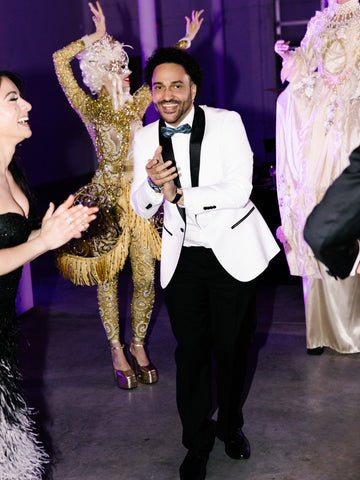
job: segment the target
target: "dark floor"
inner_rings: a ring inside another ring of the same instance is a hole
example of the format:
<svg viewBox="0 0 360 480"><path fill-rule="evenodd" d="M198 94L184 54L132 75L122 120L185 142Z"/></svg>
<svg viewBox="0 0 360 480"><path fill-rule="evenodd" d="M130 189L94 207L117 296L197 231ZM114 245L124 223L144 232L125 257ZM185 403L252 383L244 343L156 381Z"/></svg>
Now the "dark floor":
<svg viewBox="0 0 360 480"><path fill-rule="evenodd" d="M159 369L159 382L154 385L142 385L131 391L121 390L114 385L110 353L97 310L95 287L77 287L57 274L51 254L47 254L32 263L35 308L22 316L22 332L19 357L28 403L38 412L36 418L41 437L52 459L52 466L48 477L57 480L178 480L178 468L185 454L181 441L181 431L175 403L175 367L173 357L175 346L159 286L150 330L149 347L152 361ZM249 354L248 396L244 409L245 423L244 430L252 445L251 459L244 461L232 460L225 455L222 443L217 440L209 460L207 480L360 480L360 354L342 355L327 349L321 357L306 356L304 315L300 282L288 276L284 257L279 255L260 281L258 296L258 327L255 342ZM119 288L120 318L126 342L131 336L129 307L131 296L131 272L128 265L120 276ZM272 213L276 207L276 194L259 192L257 201L264 204L263 215L274 230L278 224ZM58 201L87 180L78 179L56 196L58 190L51 185L44 193L44 198Z"/></svg>
<svg viewBox="0 0 360 480"><path fill-rule="evenodd" d="M132 391L120 390L114 385L109 351L102 326L98 317L95 288L76 287L58 275L53 265L51 253L32 264L36 308L22 316L22 335L19 356L29 403L39 412L37 416L42 438L53 458L53 480L175 480L185 451L181 444L181 432L175 404L175 387L174 344L160 288L153 317L149 348L153 362L159 368L159 383L151 386L143 385ZM207 479L278 480L358 480L360 476L360 414L359 399L360 355L340 355L327 349L321 357L307 356L305 352L305 330L301 286L298 282L280 284L264 281L259 285L258 304L259 325L254 345L250 353L249 383L251 387L245 405L245 431L251 443L252 455L248 461L231 460L225 455L222 443L217 440L209 461ZM121 320L125 323L125 340L131 337L129 311L131 288L130 271L127 266L120 277Z"/></svg>

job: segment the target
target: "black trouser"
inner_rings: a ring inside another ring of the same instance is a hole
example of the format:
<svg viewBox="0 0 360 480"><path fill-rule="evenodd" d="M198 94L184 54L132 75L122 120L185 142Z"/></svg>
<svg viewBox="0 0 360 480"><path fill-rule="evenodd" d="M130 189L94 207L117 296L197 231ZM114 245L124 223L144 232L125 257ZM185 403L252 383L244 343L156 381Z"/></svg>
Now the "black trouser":
<svg viewBox="0 0 360 480"><path fill-rule="evenodd" d="M173 332L177 341L177 346L175 356L177 368L177 404L183 428L183 443L186 448L196 450L211 449L214 439L214 433L209 418L212 406L211 381L211 354L213 353L217 369L217 393L218 409L217 430L223 437L227 436L233 427L242 426L241 399L244 384L246 363L246 352L252 340L256 324L256 281L240 282L227 273L217 260L211 249L200 247L183 247L175 273L165 291L165 299Z"/></svg>

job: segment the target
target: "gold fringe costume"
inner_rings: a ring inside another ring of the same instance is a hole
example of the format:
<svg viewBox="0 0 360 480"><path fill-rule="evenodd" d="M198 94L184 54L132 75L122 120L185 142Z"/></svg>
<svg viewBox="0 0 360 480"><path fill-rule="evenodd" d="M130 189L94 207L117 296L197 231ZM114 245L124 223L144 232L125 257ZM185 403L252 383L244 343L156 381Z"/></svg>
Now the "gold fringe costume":
<svg viewBox="0 0 360 480"><path fill-rule="evenodd" d="M131 308L133 335L135 341L144 341L154 301L154 276L155 260L160 258L161 238L154 219L146 220L136 215L130 204L130 186L132 181L133 161L131 145L134 133L138 129L142 127L142 118L152 99L149 87L143 86L121 107L115 112L109 95L100 93L96 99L85 93L78 84L73 74L70 63L76 56L85 49L85 42L81 39L54 53L53 57L58 80L70 104L82 119L91 137L95 147L99 164L91 183L80 190L79 194L96 204L98 200L104 204L98 215L107 219L90 226L89 234L82 239L72 241L58 252L57 265L63 276L78 285L98 285L98 301L100 314L109 342L119 341L119 331L117 289L118 273L123 268L126 258L130 256L134 288Z"/></svg>

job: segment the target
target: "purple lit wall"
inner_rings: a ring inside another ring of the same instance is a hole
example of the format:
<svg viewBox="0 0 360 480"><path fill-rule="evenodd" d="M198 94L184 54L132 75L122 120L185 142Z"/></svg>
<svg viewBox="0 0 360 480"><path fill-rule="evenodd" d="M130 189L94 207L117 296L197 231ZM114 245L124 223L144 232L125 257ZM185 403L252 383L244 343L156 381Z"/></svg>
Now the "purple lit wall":
<svg viewBox="0 0 360 480"><path fill-rule="evenodd" d="M24 143L23 152L25 167L32 183L37 185L93 172L96 163L91 142L81 121L70 107L57 82L54 72L51 56L54 51L92 31L93 27L86 0L21 0L15 1L1 0L0 13L1 22L0 37L0 68L14 70L22 75L27 85L27 97L34 107L31 113L32 139ZM275 112L275 95L267 90L277 85L275 55L273 51L274 37L274 0L185 0L178 2L163 0L154 0L156 7L158 45L171 45L184 34L184 16L190 14L192 9L205 9L205 19L202 29L191 50L203 66L206 81L199 103L221 106L238 111L242 116L257 162L261 163L264 158L262 139L274 136ZM142 0L103 0L101 3L107 18L107 30L118 39L135 47L130 53L141 70L141 50L138 5ZM141 82L140 77L134 79L138 87Z"/></svg>

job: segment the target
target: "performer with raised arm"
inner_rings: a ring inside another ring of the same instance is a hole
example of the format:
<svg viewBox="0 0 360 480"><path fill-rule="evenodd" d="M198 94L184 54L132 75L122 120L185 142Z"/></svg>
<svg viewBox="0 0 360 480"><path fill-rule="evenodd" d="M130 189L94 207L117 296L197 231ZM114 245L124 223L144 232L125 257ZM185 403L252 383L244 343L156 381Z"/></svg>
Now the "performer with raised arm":
<svg viewBox="0 0 360 480"><path fill-rule="evenodd" d="M150 384L158 380L157 370L149 360L144 347L145 339L154 301L154 277L155 259L159 258L161 241L154 218L145 220L136 215L130 205L130 185L132 180L133 162L132 143L134 132L142 127L142 118L151 101L151 89L144 85L132 95L130 89L128 59L124 44L114 40L106 31L105 17L100 5L97 1L96 5L89 3L96 31L58 51L53 56L57 76L66 96L85 124L95 146L99 164L91 183L79 192L78 196L93 197L94 204L100 204L103 220L100 227L86 241L74 242L59 253L58 265L63 275L77 284L86 285L97 284L99 311L111 348L112 360L117 383L120 388L129 389L136 387L138 382ZM131 263L134 288L131 306L132 324L132 338L129 353L130 365L125 355L119 334L119 314L117 293L118 285L118 275L129 255ZM186 36L177 43L177 48L189 48L202 23L201 11L192 11L192 19L186 18ZM70 63L76 56L79 60L84 82L96 98L85 93L75 80Z"/></svg>

